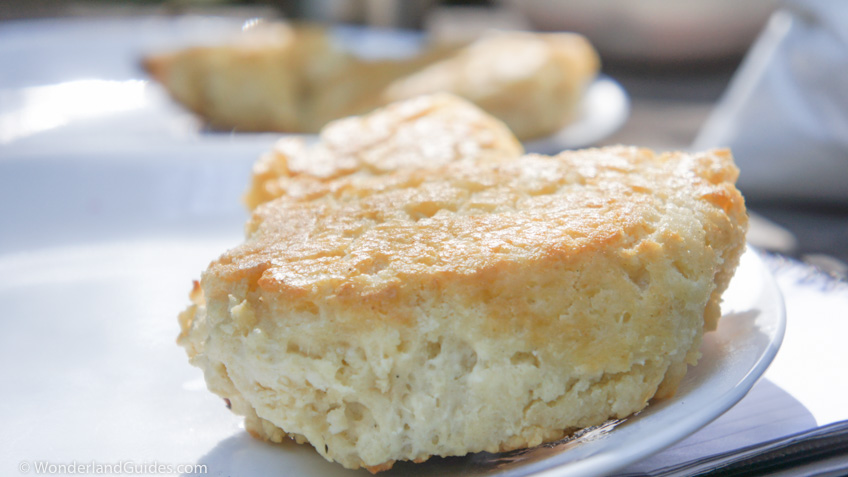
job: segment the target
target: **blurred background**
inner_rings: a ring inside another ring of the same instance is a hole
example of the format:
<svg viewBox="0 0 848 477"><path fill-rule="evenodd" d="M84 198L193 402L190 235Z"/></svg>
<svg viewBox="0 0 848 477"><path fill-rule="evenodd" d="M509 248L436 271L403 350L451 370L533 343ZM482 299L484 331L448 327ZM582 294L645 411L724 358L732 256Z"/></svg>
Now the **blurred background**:
<svg viewBox="0 0 848 477"><path fill-rule="evenodd" d="M553 31L574 31L586 35L601 54L603 72L620 81L633 99L631 117L624 129L604 142L634 144L667 149L688 146L727 85L746 52L778 5L777 0L756 0L744 2L729 0L647 0L636 2L624 0L283 0L270 1L249 0L11 0L0 3L0 20L66 17L99 17L192 14L296 19L338 24L350 24L423 30L439 41L467 41L490 29Z"/></svg>
<svg viewBox="0 0 848 477"><path fill-rule="evenodd" d="M617 80L629 94L630 105L629 118L619 130L599 141L596 145L631 144L666 150L714 144L696 140L722 98L755 40L762 34L774 12L787 4L776 0L754 0L742 2L731 0L644 0L637 2L622 0L284 0L269 1L177 0L10 0L0 3L0 20L6 22L47 18L90 18L136 16L173 16L187 14L305 20L331 24L351 24L382 29L395 28L419 30L439 42L467 42L489 29L549 31L574 31L586 35L600 53L603 73ZM848 272L848 214L844 197L770 193L761 194L758 186L741 182L751 209L759 214L750 240L757 245L809 262L842 279ZM745 178L748 157L737 155ZM842 149L834 154L848 156Z"/></svg>

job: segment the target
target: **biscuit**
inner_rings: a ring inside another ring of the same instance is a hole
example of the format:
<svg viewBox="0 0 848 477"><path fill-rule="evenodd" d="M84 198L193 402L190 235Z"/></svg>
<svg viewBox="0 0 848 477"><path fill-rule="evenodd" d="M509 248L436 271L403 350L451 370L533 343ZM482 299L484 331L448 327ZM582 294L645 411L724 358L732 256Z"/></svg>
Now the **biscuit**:
<svg viewBox="0 0 848 477"><path fill-rule="evenodd" d="M319 90L325 85L336 81L348 70L353 58L333 47L323 28L305 25L293 26L283 23L269 23L253 28L232 41L222 45L199 46L145 56L142 67L158 82L163 85L174 99L205 119L212 128L224 130L253 131L282 131L298 133L311 132L311 107L309 100L312 91Z"/></svg>
<svg viewBox="0 0 848 477"><path fill-rule="evenodd" d="M262 203L285 194L290 195L308 196L328 181L345 176L369 176L386 174L399 169L438 167L451 162L472 158L517 158L524 152L521 144L502 123L466 101L448 94L434 94L392 104L364 116L347 118L330 123L322 132L317 144L308 145L305 139L291 136L282 138L269 153L264 154L253 168L252 182L243 200L251 209Z"/></svg>
<svg viewBox="0 0 848 477"><path fill-rule="evenodd" d="M406 77L400 78L388 86L383 96L385 102L396 101L440 91L453 93L474 103L482 109L505 122L512 132L523 141L551 135L573 120L586 87L597 75L600 65L598 55L585 37L572 33L556 33L542 34L522 32L501 32L486 36L454 55Z"/></svg>
<svg viewBox="0 0 848 477"><path fill-rule="evenodd" d="M486 36L465 49L431 45L418 55L407 58L388 60L369 60L361 58L335 44L327 31L317 26L271 23L252 28L243 36L222 45L188 48L172 52L147 55L142 65L176 100L205 119L213 128L225 130L315 133L331 120L355 114L362 114L392 102L438 92L453 93L473 102L506 123L521 140L532 139L553 133L573 119L586 86L597 74L599 64L598 55L585 38L577 34L503 33Z"/></svg>
<svg viewBox="0 0 848 477"><path fill-rule="evenodd" d="M423 461L430 457L506 451L560 439L574 430L637 413L653 398L672 395L688 366L696 364L703 332L717 326L720 299L742 254L747 221L743 198L733 184L738 174L729 151L656 153L630 146L565 152L553 157L535 155L461 160L429 168L408 168L373 176L349 175L320 183L310 195L286 194L257 206L248 224L246 241L210 264L192 294L193 304L180 315L180 344L205 375L210 390L230 401L252 435L275 443L289 437L312 445L319 454L348 468L388 469L398 460Z"/></svg>

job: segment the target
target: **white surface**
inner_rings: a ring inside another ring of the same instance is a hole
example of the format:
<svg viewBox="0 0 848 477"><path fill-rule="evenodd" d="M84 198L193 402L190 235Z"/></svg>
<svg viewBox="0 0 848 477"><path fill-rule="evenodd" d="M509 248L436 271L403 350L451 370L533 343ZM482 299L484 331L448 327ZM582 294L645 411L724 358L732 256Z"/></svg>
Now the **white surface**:
<svg viewBox="0 0 848 477"><path fill-rule="evenodd" d="M796 263L789 262L777 266L778 283L785 294L788 314L793 318L787 324L788 331L784 348L766 375L768 379L787 392L807 409L819 426L848 419L848 406L845 399L848 394L848 378L845 367L848 362L848 348L845 344L845 338L848 334L848 283L829 280Z"/></svg>

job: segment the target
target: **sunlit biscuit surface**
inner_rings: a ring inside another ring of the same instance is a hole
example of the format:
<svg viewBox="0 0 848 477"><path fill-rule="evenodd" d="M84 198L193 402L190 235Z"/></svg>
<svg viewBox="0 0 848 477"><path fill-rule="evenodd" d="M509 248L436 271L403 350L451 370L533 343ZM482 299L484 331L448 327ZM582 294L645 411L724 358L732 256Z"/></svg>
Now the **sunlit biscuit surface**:
<svg viewBox="0 0 848 477"><path fill-rule="evenodd" d="M323 129L317 143L309 144L304 138L289 136L282 138L271 151L263 155L253 168L252 183L245 196L245 203L251 208L282 195L308 196L319 191L329 181L347 176L361 177L384 175L399 170L413 168L437 168L452 162L470 159L518 158L523 152L522 146L505 125L468 102L450 94L434 94L392 104L366 115L346 118L331 123Z"/></svg>
<svg viewBox="0 0 848 477"><path fill-rule="evenodd" d="M734 185L737 173L729 151L659 154L640 148L615 147L541 156L467 158L433 167L403 168L382 174L351 174L312 183L309 194L286 193L257 207L248 223L246 241L211 263L192 295L194 304L180 315L180 340L193 364L203 369L210 390L231 401L233 411L246 417L246 428L255 436L278 442L287 436L312 444L321 455L350 468L386 469L395 461L522 448L561 438L572 430L624 417L644 408L650 398L672 395L688 366L697 362L702 333L716 326L720 298L742 253L747 220L743 200Z"/></svg>

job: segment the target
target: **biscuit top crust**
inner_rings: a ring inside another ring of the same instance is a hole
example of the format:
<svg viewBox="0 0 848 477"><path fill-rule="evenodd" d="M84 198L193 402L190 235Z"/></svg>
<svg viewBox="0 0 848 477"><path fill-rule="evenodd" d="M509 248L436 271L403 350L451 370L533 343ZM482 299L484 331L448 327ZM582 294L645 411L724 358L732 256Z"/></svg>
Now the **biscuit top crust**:
<svg viewBox="0 0 848 477"><path fill-rule="evenodd" d="M406 168L438 168L448 163L467 159L518 158L523 152L522 146L504 124L466 101L448 94L435 94L393 104L367 115L342 119L331 123L322 131L319 142L309 147L302 138L287 137L280 140L272 151L261 158L254 167L252 184L244 200L251 209L262 203L285 194L308 196L314 191L320 191L323 182L351 175L380 175Z"/></svg>
<svg viewBox="0 0 848 477"><path fill-rule="evenodd" d="M353 176L323 183L307 197L290 194L260 206L247 224L247 240L212 264L203 279L225 282L242 280L283 300L314 297L348 298L357 303L370 296L388 302L439 282L471 278L484 287L486 279L546 263L564 263L592 252L605 253L631 247L647 237L701 236L708 246L722 251L730 243L743 242L746 219L743 199L733 184L738 174L728 150L691 154L677 152L660 154L630 146L568 151L552 157L533 155L507 160L471 160L450 163L438 168L401 170L381 177Z"/></svg>

